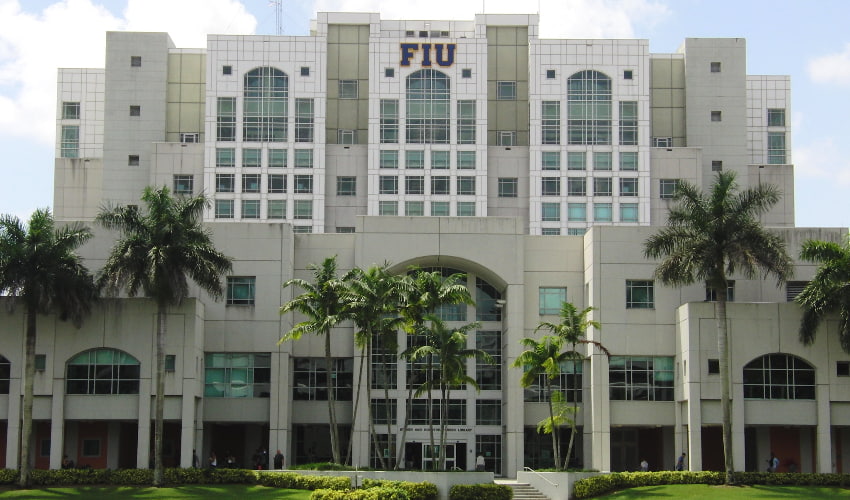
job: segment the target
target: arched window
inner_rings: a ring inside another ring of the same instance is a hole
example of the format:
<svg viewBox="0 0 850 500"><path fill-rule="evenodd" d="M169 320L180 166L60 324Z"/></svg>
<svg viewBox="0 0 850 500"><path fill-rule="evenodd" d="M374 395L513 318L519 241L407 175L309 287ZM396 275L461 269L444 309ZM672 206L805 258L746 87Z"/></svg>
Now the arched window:
<svg viewBox="0 0 850 500"><path fill-rule="evenodd" d="M270 67L262 67L251 70L244 75L243 130L243 140L247 142L281 142L287 140L288 92L288 76L280 70Z"/></svg>
<svg viewBox="0 0 850 500"><path fill-rule="evenodd" d="M450 131L450 82L448 76L441 72L430 69L424 69L412 73L406 80L406 143L419 144L444 144L449 143Z"/></svg>
<svg viewBox="0 0 850 500"><path fill-rule="evenodd" d="M67 364L66 381L66 394L139 394L140 363L136 358L122 351L108 348L85 351L69 360Z"/></svg>
<svg viewBox="0 0 850 500"><path fill-rule="evenodd" d="M592 144L611 144L612 94L611 79L598 71L586 70L572 75L568 80L568 143L585 145Z"/></svg>
<svg viewBox="0 0 850 500"><path fill-rule="evenodd" d="M11 366L10 361L4 356L0 355L0 394L9 394L9 390Z"/></svg>
<svg viewBox="0 0 850 500"><path fill-rule="evenodd" d="M802 359L792 355L775 353L766 355L756 359L743 367L744 399L811 400L815 399L815 371L813 367Z"/></svg>

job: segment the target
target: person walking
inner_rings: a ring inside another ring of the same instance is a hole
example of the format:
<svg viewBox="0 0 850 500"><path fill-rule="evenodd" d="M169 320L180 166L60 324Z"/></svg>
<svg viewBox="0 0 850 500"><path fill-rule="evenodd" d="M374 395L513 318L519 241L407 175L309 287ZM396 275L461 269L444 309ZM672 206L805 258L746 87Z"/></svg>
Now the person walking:
<svg viewBox="0 0 850 500"><path fill-rule="evenodd" d="M676 471L684 471L684 464L686 455L683 451L682 454L678 457L675 468Z"/></svg>

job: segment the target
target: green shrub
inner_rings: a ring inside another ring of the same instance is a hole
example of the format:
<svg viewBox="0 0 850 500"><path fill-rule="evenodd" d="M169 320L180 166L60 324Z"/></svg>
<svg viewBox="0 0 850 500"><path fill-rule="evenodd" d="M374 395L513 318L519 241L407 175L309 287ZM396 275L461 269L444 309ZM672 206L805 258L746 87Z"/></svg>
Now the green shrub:
<svg viewBox="0 0 850 500"><path fill-rule="evenodd" d="M345 476L311 476L288 472L279 473L275 472L268 472L259 475L258 483L264 486L291 489L316 490L320 489L341 490L351 490L351 481L349 477Z"/></svg>
<svg viewBox="0 0 850 500"><path fill-rule="evenodd" d="M204 483L209 484L256 484L258 474L255 470L241 469L215 468L203 469Z"/></svg>
<svg viewBox="0 0 850 500"><path fill-rule="evenodd" d="M110 484L109 478L111 471L103 469L75 469L53 470L43 470L37 469L31 471L31 483L35 486L52 486L104 484Z"/></svg>
<svg viewBox="0 0 850 500"><path fill-rule="evenodd" d="M296 465L289 467L290 470L306 470L329 471L344 471L367 470L372 470L368 468L354 468L356 467L330 462L320 462L316 463L312 463Z"/></svg>
<svg viewBox="0 0 850 500"><path fill-rule="evenodd" d="M475 484L473 485L455 485L451 487L449 496L450 500L511 500L513 496L513 490L509 487L505 485L487 484Z"/></svg>
<svg viewBox="0 0 850 500"><path fill-rule="evenodd" d="M120 469L111 472L109 476L109 484L125 486L131 486L150 485L153 481L153 470L147 469ZM174 482L168 480L168 476L166 473L166 482Z"/></svg>
<svg viewBox="0 0 850 500"><path fill-rule="evenodd" d="M310 497L310 500L410 500L410 498L405 490L396 486L389 485L387 486L376 486L366 489L362 489L347 491L340 491L320 489L313 492Z"/></svg>
<svg viewBox="0 0 850 500"><path fill-rule="evenodd" d="M19 473L18 470L6 469L0 469L0 484L12 484L16 483L19 477Z"/></svg>
<svg viewBox="0 0 850 500"><path fill-rule="evenodd" d="M411 482L384 480L365 478L362 484L364 489L386 486L400 488L406 492L410 500L436 500L438 497L438 490L435 484L427 482Z"/></svg>
<svg viewBox="0 0 850 500"><path fill-rule="evenodd" d="M217 474L211 469L188 468L184 469L180 468L166 468L164 474L165 482L169 484L203 484L207 482L207 476L210 474ZM151 473L151 480L148 484L152 483L152 470Z"/></svg>

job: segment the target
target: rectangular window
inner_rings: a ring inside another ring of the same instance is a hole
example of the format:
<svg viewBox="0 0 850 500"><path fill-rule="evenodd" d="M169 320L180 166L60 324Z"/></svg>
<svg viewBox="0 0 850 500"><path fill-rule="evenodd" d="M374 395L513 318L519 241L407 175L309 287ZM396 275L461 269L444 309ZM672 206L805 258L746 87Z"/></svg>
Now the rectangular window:
<svg viewBox="0 0 850 500"><path fill-rule="evenodd" d="M718 172L723 170L723 162L720 160L712 160L711 163L711 167L713 172Z"/></svg>
<svg viewBox="0 0 850 500"><path fill-rule="evenodd" d="M541 235L546 236L557 236L561 234L560 228L541 228Z"/></svg>
<svg viewBox="0 0 850 500"><path fill-rule="evenodd" d="M425 160L424 151L409 150L405 152L405 167L409 169L423 169L425 165Z"/></svg>
<svg viewBox="0 0 850 500"><path fill-rule="evenodd" d="M223 65L222 68L222 75L231 75L232 73L232 65Z"/></svg>
<svg viewBox="0 0 850 500"><path fill-rule="evenodd" d="M462 78L471 78L472 74L472 70L469 68L463 68L462 71Z"/></svg>
<svg viewBox="0 0 850 500"><path fill-rule="evenodd" d="M567 196L586 196L586 178L582 177L569 177L567 180Z"/></svg>
<svg viewBox="0 0 850 500"><path fill-rule="evenodd" d="M286 175L282 174L267 174L267 193L285 193L287 188L286 184Z"/></svg>
<svg viewBox="0 0 850 500"><path fill-rule="evenodd" d="M498 146L512 146L516 145L517 135L517 131L498 131Z"/></svg>
<svg viewBox="0 0 850 500"><path fill-rule="evenodd" d="M268 398L271 390L271 357L269 353L239 353L233 352L221 353L207 352L204 356L205 374L204 397L223 398Z"/></svg>
<svg viewBox="0 0 850 500"><path fill-rule="evenodd" d="M142 63L142 57L140 56L131 56L130 61L130 66L133 67L141 67Z"/></svg>
<svg viewBox="0 0 850 500"><path fill-rule="evenodd" d="M594 203L594 221L599 222L611 222L613 217L612 210L612 203Z"/></svg>
<svg viewBox="0 0 850 500"><path fill-rule="evenodd" d="M235 174L216 174L216 193L230 193L235 192Z"/></svg>
<svg viewBox="0 0 850 500"><path fill-rule="evenodd" d="M536 383L524 389L524 401L529 402L549 402L550 396L546 388L547 382L551 384L553 393L560 392L566 402L582 402L582 387L583 363L580 361L575 362L566 360L559 363L559 373L555 378L549 379L547 375L543 374L538 377Z"/></svg>
<svg viewBox="0 0 850 500"><path fill-rule="evenodd" d="M385 425L388 423L395 425L397 418L397 400L393 399L386 400L384 399L371 399L372 409L372 416L373 424L380 425Z"/></svg>
<svg viewBox="0 0 850 500"><path fill-rule="evenodd" d="M456 180L457 195L474 195L476 190L476 178L472 176L458 176Z"/></svg>
<svg viewBox="0 0 850 500"><path fill-rule="evenodd" d="M440 421L441 409L440 411L441 400L433 400L431 404L431 416L428 415L428 401L424 399L415 399L411 401L411 413L409 423L413 425L427 425L430 423ZM446 411L448 425L457 426L466 425L466 401L462 399L450 399L448 402L448 407Z"/></svg>
<svg viewBox="0 0 850 500"><path fill-rule="evenodd" d="M228 276L226 282L226 305L255 305L255 293L256 277L252 276Z"/></svg>
<svg viewBox="0 0 850 500"><path fill-rule="evenodd" d="M605 177L598 177L593 179L594 181L594 196L612 196L612 179Z"/></svg>
<svg viewBox="0 0 850 500"><path fill-rule="evenodd" d="M518 195L518 178L512 178L502 177L498 179L498 197L512 198L516 198Z"/></svg>
<svg viewBox="0 0 850 500"><path fill-rule="evenodd" d="M174 194L181 195L189 195L193 194L193 175L173 175L173 190Z"/></svg>
<svg viewBox="0 0 850 500"><path fill-rule="evenodd" d="M711 375L720 374L719 363L719 359L707 359L707 374Z"/></svg>
<svg viewBox="0 0 850 500"><path fill-rule="evenodd" d="M424 176L405 176L405 194L412 195L420 195L425 193L425 180Z"/></svg>
<svg viewBox="0 0 850 500"><path fill-rule="evenodd" d="M457 216L463 216L472 217L476 215L475 206L476 208L475 202L462 202L458 201L457 204Z"/></svg>
<svg viewBox="0 0 850 500"><path fill-rule="evenodd" d="M450 203L443 201L431 201L431 216L450 216Z"/></svg>
<svg viewBox="0 0 850 500"><path fill-rule="evenodd" d="M555 79L556 77L556 70L552 69L547 69L546 72L546 78L549 79Z"/></svg>
<svg viewBox="0 0 850 500"><path fill-rule="evenodd" d="M633 78L633 70L624 70L623 75L623 79L628 80L632 80Z"/></svg>
<svg viewBox="0 0 850 500"><path fill-rule="evenodd" d="M497 93L497 100L516 100L517 96L517 81L496 81Z"/></svg>
<svg viewBox="0 0 850 500"><path fill-rule="evenodd" d="M735 300L735 280L727 280L726 301L731 302ZM717 301L717 291L713 287L709 287L706 283L706 290L705 288L706 296L706 302L712 302Z"/></svg>
<svg viewBox="0 0 850 500"><path fill-rule="evenodd" d="M261 149L251 148L246 148L242 150L242 168L257 168L261 167L262 151Z"/></svg>
<svg viewBox="0 0 850 500"><path fill-rule="evenodd" d="M638 171L638 152L619 152L619 167L621 171Z"/></svg>
<svg viewBox="0 0 850 500"><path fill-rule="evenodd" d="M260 218L260 200L242 200L241 205L242 212L241 215L242 219L256 219Z"/></svg>
<svg viewBox="0 0 850 500"><path fill-rule="evenodd" d="M850 377L850 361L836 361L836 376L843 377Z"/></svg>
<svg viewBox="0 0 850 500"><path fill-rule="evenodd" d="M339 99L358 99L359 89L358 80L339 80Z"/></svg>
<svg viewBox="0 0 850 500"><path fill-rule="evenodd" d="M296 149L294 152L294 168L313 168L313 149Z"/></svg>
<svg viewBox="0 0 850 500"><path fill-rule="evenodd" d="M560 313L562 303L567 301L567 289L564 287L539 287L539 315L556 315Z"/></svg>
<svg viewBox="0 0 850 500"><path fill-rule="evenodd" d="M639 222L639 211L637 203L620 203L620 222Z"/></svg>
<svg viewBox="0 0 850 500"><path fill-rule="evenodd" d="M593 154L594 170L601 170L605 171L612 170L613 163L612 158L612 152L594 152Z"/></svg>
<svg viewBox="0 0 850 500"><path fill-rule="evenodd" d="M660 199L672 199L674 196L677 188L678 188L680 180L678 179L659 179Z"/></svg>
<svg viewBox="0 0 850 500"><path fill-rule="evenodd" d="M785 109L767 109L768 126L770 127L777 126L781 127L786 125L785 120Z"/></svg>
<svg viewBox="0 0 850 500"><path fill-rule="evenodd" d="M355 233L355 227L347 226L337 226L335 232L338 234L346 234Z"/></svg>
<svg viewBox="0 0 850 500"><path fill-rule="evenodd" d="M638 108L637 101L623 101L619 103L620 122L619 123L619 141L620 145L638 145Z"/></svg>
<svg viewBox="0 0 850 500"><path fill-rule="evenodd" d="M768 164L786 164L786 145L785 147L786 140L784 132L768 132L768 145L767 150L768 160Z"/></svg>
<svg viewBox="0 0 850 500"><path fill-rule="evenodd" d="M295 234L308 234L313 232L312 226L306 225L293 225L292 228L292 232Z"/></svg>
<svg viewBox="0 0 850 500"><path fill-rule="evenodd" d="M550 144L555 145L560 144L560 130L561 126L560 109L560 101L543 101L541 105L541 114L542 118L541 129L541 140L543 145Z"/></svg>
<svg viewBox="0 0 850 500"><path fill-rule="evenodd" d="M295 98L295 142L308 143L313 142L314 126L314 101L310 98Z"/></svg>
<svg viewBox="0 0 850 500"><path fill-rule="evenodd" d="M620 184L619 188L620 196L629 196L631 197L638 196L638 178L620 178Z"/></svg>
<svg viewBox="0 0 850 500"><path fill-rule="evenodd" d="M710 62L710 72L713 73L717 73L721 72L721 62Z"/></svg>
<svg viewBox="0 0 850 500"><path fill-rule="evenodd" d="M626 280L626 309L654 309L654 282L651 280Z"/></svg>
<svg viewBox="0 0 850 500"><path fill-rule="evenodd" d="M545 202L541 204L541 220L545 222L553 222L560 221L560 203L554 202Z"/></svg>
<svg viewBox="0 0 850 500"><path fill-rule="evenodd" d="M405 201L405 215L410 216L424 216L424 201Z"/></svg>
<svg viewBox="0 0 850 500"><path fill-rule="evenodd" d="M216 148L216 167L221 168L226 168L235 167L236 162L235 158L236 154L235 152L235 148Z"/></svg>
<svg viewBox="0 0 850 500"><path fill-rule="evenodd" d="M715 110L710 112L710 118L712 122L718 122L722 121L722 112L720 111Z"/></svg>
<svg viewBox="0 0 850 500"><path fill-rule="evenodd" d="M568 228L567 231L567 235L572 236L582 236L587 232L587 228Z"/></svg>
<svg viewBox="0 0 850 500"><path fill-rule="evenodd" d="M620 401L673 401L674 389L674 358L658 356L611 356L609 362L609 377L610 399Z"/></svg>
<svg viewBox="0 0 850 500"><path fill-rule="evenodd" d="M398 176L379 176L379 194L398 194Z"/></svg>
<svg viewBox="0 0 850 500"><path fill-rule="evenodd" d="M215 217L219 219L230 219L234 217L234 200L215 200Z"/></svg>
<svg viewBox="0 0 850 500"><path fill-rule="evenodd" d="M331 358L331 371L329 375L327 362L325 358L303 358L295 357L293 361L292 388L292 400L303 400L328 401L328 382L330 377L331 386L336 400L341 401L352 401L353 373L353 358Z"/></svg>
<svg viewBox="0 0 850 500"><path fill-rule="evenodd" d="M217 97L217 141L228 142L236 141L236 97Z"/></svg>
<svg viewBox="0 0 850 500"><path fill-rule="evenodd" d="M267 219L286 219L286 200L268 200L267 205Z"/></svg>
<svg viewBox="0 0 850 500"><path fill-rule="evenodd" d="M385 77L389 78L393 78L394 76L394 68L385 68Z"/></svg>
<svg viewBox="0 0 850 500"><path fill-rule="evenodd" d="M383 99L380 102L380 143L398 143L399 125L399 100Z"/></svg>
<svg viewBox="0 0 850 500"><path fill-rule="evenodd" d="M567 152L567 166L568 170L586 170L586 156L587 156L585 152Z"/></svg>
<svg viewBox="0 0 850 500"><path fill-rule="evenodd" d="M795 300L798 295L802 292L809 282L807 281L787 281L786 284L786 301L791 302Z"/></svg>
<svg viewBox="0 0 850 500"><path fill-rule="evenodd" d="M352 176L337 176L337 196L356 196L356 177Z"/></svg>
<svg viewBox="0 0 850 500"><path fill-rule="evenodd" d="M381 150L379 158L379 168L385 168L398 169L398 162L399 152L396 150Z"/></svg>
<svg viewBox="0 0 850 500"><path fill-rule="evenodd" d="M62 102L62 119L80 119L80 102Z"/></svg>
<svg viewBox="0 0 850 500"><path fill-rule="evenodd" d="M398 201L379 201L379 215L386 216L394 216L398 215Z"/></svg>
<svg viewBox="0 0 850 500"><path fill-rule="evenodd" d="M502 359L502 332L498 330L480 330L475 333L476 348L488 354L492 357L492 363L485 363L480 360L476 360L476 380L480 390L499 390L502 388L501 381Z"/></svg>
<svg viewBox="0 0 850 500"><path fill-rule="evenodd" d="M305 77L311 76L310 75L310 68L308 67L303 66L301 67L300 68L300 76Z"/></svg>
<svg viewBox="0 0 850 500"><path fill-rule="evenodd" d="M312 219L313 215L313 204L312 200L294 200L294 211L293 218L301 220ZM310 227L308 226L299 226L302 227ZM295 231L294 227L292 231ZM303 231L306 232L311 232L309 231Z"/></svg>
<svg viewBox="0 0 850 500"><path fill-rule="evenodd" d="M542 170L560 170L561 157L561 153L558 151L545 151L541 153L541 162Z"/></svg>
<svg viewBox="0 0 850 500"><path fill-rule="evenodd" d="M586 203L568 203L568 221L575 222L583 222L587 220L587 207Z"/></svg>
<svg viewBox="0 0 850 500"><path fill-rule="evenodd" d="M432 176L431 181L431 195L446 195L450 194L450 177L446 176Z"/></svg>
<svg viewBox="0 0 850 500"><path fill-rule="evenodd" d="M560 188L561 184L560 183L561 179L558 177L542 177L541 180L541 196L560 196L561 189Z"/></svg>
<svg viewBox="0 0 850 500"><path fill-rule="evenodd" d="M200 137L199 133L193 133L181 132L179 135L180 143L196 143L200 142Z"/></svg>
<svg viewBox="0 0 850 500"><path fill-rule="evenodd" d="M502 422L501 411L502 400L476 400L476 425L501 425Z"/></svg>
<svg viewBox="0 0 850 500"><path fill-rule="evenodd" d="M476 144L476 102L473 100L457 100L457 144Z"/></svg>
<svg viewBox="0 0 850 500"><path fill-rule="evenodd" d="M431 151L431 169L450 169L450 151Z"/></svg>
<svg viewBox="0 0 850 500"><path fill-rule="evenodd" d="M140 156L138 155L128 155L128 166L139 166L140 162Z"/></svg>
<svg viewBox="0 0 850 500"><path fill-rule="evenodd" d="M338 135L337 140L338 144L348 145L357 143L357 130L347 130L341 129L337 131Z"/></svg>
<svg viewBox="0 0 850 500"><path fill-rule="evenodd" d="M652 147L656 147L669 148L673 147L672 141L672 137L652 137Z"/></svg>
<svg viewBox="0 0 850 500"><path fill-rule="evenodd" d="M63 125L61 129L60 157L64 158L79 158L79 125Z"/></svg>
<svg viewBox="0 0 850 500"><path fill-rule="evenodd" d="M129 116L134 117L139 117L141 113L140 109L141 109L139 105L130 105L129 108Z"/></svg>
<svg viewBox="0 0 850 500"><path fill-rule="evenodd" d="M302 194L313 193L313 175L294 175L294 193L300 193Z"/></svg>
<svg viewBox="0 0 850 500"><path fill-rule="evenodd" d="M476 163L476 151L457 151L456 160L457 158L457 169L475 169Z"/></svg>
<svg viewBox="0 0 850 500"><path fill-rule="evenodd" d="M101 439L82 439L82 451L81 455L84 457L101 457Z"/></svg>

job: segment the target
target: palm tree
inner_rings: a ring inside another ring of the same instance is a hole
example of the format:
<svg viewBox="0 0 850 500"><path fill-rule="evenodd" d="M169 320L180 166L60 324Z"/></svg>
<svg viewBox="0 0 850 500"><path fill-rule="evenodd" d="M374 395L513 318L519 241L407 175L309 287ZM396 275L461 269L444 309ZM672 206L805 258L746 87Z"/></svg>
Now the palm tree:
<svg viewBox="0 0 850 500"><path fill-rule="evenodd" d="M280 342L300 339L304 333L324 336L328 406L332 456L334 463L341 463L340 445L335 406L334 368L331 353L331 329L349 317L349 313L343 299L345 282L337 276L336 256L326 258L321 265L312 264L307 268L315 273L313 283L297 278L290 279L284 283L282 287L297 286L305 291L280 307L280 314L294 311L304 315L306 319L294 325L290 331L284 335Z"/></svg>
<svg viewBox="0 0 850 500"><path fill-rule="evenodd" d="M644 256L655 259L662 258L655 271L656 276L664 285L681 286L704 281L707 287L716 291L715 309L721 382L721 406L726 478L727 485L732 483L734 466L732 452L731 418L726 297L730 276L739 274L751 280L761 274L774 276L780 284L792 274L793 268L783 240L780 236L765 229L759 220L759 216L771 208L781 198L778 189L772 185L761 185L739 192L734 172L719 172L710 192L706 194L689 183L681 182L674 196L675 206L670 210L667 226L644 242Z"/></svg>
<svg viewBox="0 0 850 500"><path fill-rule="evenodd" d="M211 233L202 225L202 213L209 203L205 196L174 198L167 187L158 188L146 187L141 198L147 207L143 213L135 204L102 209L96 218L97 222L107 229L119 231L120 235L99 274L98 283L112 296L124 288L131 298L141 293L155 302L157 309L157 325L155 333L156 353L156 377L154 455L155 459L153 484L158 487L163 485L163 436L166 327L169 308L179 306L190 294L189 279L216 300L222 296L222 275L232 270L231 259L217 250L213 244Z"/></svg>
<svg viewBox="0 0 850 500"><path fill-rule="evenodd" d="M549 414L549 421L553 423L557 422L553 405L554 395L552 380L560 376L562 363L576 358L573 352L562 352L564 340L560 336L545 335L538 341L531 338L523 338L520 342L526 348L513 363L513 367L521 367L525 370L520 380L522 387L527 388L537 384L539 379L543 377ZM552 433L553 456L556 470L561 470L560 449L560 437L553 424Z"/></svg>
<svg viewBox="0 0 850 500"><path fill-rule="evenodd" d="M571 303L563 301L559 313L560 323L541 322L534 331L544 329L559 337L565 342L571 345L571 350L576 358L572 364L572 379L574 383L577 379L577 364L582 362L583 358L576 353L577 344L589 344L598 348L610 357L610 353L600 342L586 339L586 333L589 328L602 329L598 322L587 318L594 308L588 307L580 311ZM566 470L570 458L577 430L574 419L570 419L571 433L564 464ZM578 414L578 396L573 398L573 415Z"/></svg>
<svg viewBox="0 0 850 500"><path fill-rule="evenodd" d="M35 371L35 349L37 334L37 315L42 314L57 313L60 320L70 320L79 328L84 317L89 314L91 305L96 296L96 288L92 277L75 251L93 236L88 228L79 223L57 228L49 209L38 209L33 214L25 227L17 217L7 215L0 217L0 295L7 295L22 303L26 314L23 415L21 433L19 485L23 488L30 488L30 443L32 432L33 382Z"/></svg>
<svg viewBox="0 0 850 500"><path fill-rule="evenodd" d="M839 317L838 333L841 347L846 352L850 353L850 234L843 243L809 240L804 243L801 252L801 259L820 264L814 276L795 300L803 307L803 315L800 326L799 335L802 342L807 345L813 342L819 325L827 314L837 312Z"/></svg>
<svg viewBox="0 0 850 500"><path fill-rule="evenodd" d="M431 324L428 329L426 345L418 347L410 354L411 362L426 357L436 358L439 365L436 371L438 379L422 385L416 396L426 391L431 391L435 386L440 392L440 413L439 468L444 471L446 458L445 451L448 416L448 409L452 388L469 384L477 390L478 386L474 378L469 376L466 369L466 359L477 358L489 363L493 361L491 356L483 350L466 348L468 333L480 327L480 323L476 322L453 328L447 326L445 322L435 315L429 314L424 317Z"/></svg>

